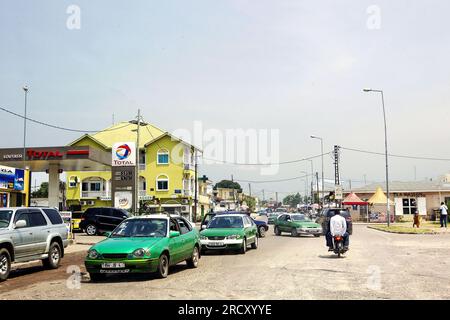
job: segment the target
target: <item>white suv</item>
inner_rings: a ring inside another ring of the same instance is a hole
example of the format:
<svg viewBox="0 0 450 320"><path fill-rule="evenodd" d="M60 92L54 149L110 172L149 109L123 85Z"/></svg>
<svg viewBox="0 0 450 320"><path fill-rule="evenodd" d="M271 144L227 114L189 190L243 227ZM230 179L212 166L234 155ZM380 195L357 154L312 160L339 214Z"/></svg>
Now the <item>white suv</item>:
<svg viewBox="0 0 450 320"><path fill-rule="evenodd" d="M8 278L11 268L11 263L16 262L26 262L36 260L42 260L45 267L53 269L58 267L61 259L64 255L64 249L68 244L68 230L57 210L53 208L27 208L22 207L18 208L0 208L0 282L4 281Z"/></svg>

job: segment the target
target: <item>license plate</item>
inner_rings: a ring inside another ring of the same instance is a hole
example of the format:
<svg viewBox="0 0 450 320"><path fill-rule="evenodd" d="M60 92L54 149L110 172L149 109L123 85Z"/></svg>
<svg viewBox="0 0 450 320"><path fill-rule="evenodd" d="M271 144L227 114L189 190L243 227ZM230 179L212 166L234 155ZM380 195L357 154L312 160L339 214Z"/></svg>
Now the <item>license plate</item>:
<svg viewBox="0 0 450 320"><path fill-rule="evenodd" d="M119 268L123 268L125 267L125 263L119 263L113 262L115 263L102 263L102 268L109 269Z"/></svg>
<svg viewBox="0 0 450 320"><path fill-rule="evenodd" d="M209 246L224 246L224 242L211 242L210 241Z"/></svg>
<svg viewBox="0 0 450 320"><path fill-rule="evenodd" d="M117 273L129 273L130 270L128 269L107 269L105 270L100 270L100 273L119 274Z"/></svg>

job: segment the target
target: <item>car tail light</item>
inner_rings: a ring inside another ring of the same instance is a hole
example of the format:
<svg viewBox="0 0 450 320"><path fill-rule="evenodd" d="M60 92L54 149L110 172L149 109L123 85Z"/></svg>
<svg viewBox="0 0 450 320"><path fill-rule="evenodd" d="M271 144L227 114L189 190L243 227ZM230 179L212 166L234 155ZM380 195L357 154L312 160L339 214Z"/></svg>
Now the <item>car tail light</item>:
<svg viewBox="0 0 450 320"><path fill-rule="evenodd" d="M339 241L342 239L340 236L336 236L335 238L338 242Z"/></svg>

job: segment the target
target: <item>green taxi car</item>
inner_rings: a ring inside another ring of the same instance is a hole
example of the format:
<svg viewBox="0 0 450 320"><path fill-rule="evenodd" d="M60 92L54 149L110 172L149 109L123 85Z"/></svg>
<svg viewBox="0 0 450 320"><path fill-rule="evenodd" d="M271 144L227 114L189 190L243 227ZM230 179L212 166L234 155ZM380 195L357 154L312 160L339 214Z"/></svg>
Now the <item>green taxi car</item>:
<svg viewBox="0 0 450 320"><path fill-rule="evenodd" d="M107 274L146 273L156 273L161 279L168 276L170 266L186 261L189 267L197 268L200 256L200 248L199 233L192 224L182 217L178 216L158 215L149 215L132 217L125 220L104 240L96 244L89 249L85 261L85 265L92 281L102 280Z"/></svg>
<svg viewBox="0 0 450 320"><path fill-rule="evenodd" d="M201 251L212 250L222 250L224 249L239 250L240 253L245 254L249 243L253 249L258 249L258 231L255 222L245 214L239 214L227 213L225 214L217 214L200 233Z"/></svg>
<svg viewBox="0 0 450 320"><path fill-rule="evenodd" d="M274 224L274 231L277 236L281 235L283 231L284 232L288 232L295 237L302 234L305 235L313 235L318 238L322 233L322 229L321 225L314 222L305 217L305 215L301 214L291 214L287 213L279 216L275 219Z"/></svg>

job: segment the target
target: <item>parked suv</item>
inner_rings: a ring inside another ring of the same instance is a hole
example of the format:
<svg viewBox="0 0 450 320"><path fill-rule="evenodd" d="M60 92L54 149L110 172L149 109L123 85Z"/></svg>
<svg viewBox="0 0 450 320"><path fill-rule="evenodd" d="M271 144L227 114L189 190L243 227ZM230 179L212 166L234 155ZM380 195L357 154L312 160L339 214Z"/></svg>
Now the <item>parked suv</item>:
<svg viewBox="0 0 450 320"><path fill-rule="evenodd" d="M64 255L64 249L68 244L68 230L59 213L56 209L50 208L0 208L0 282L4 281L8 278L11 268L11 263L26 262L36 260L42 260L45 267L52 269L58 268L61 259Z"/></svg>
<svg viewBox="0 0 450 320"><path fill-rule="evenodd" d="M347 231L351 236L352 232L352 218L350 213L348 209L340 208L327 208L323 209L318 218L316 221L317 223L321 224L324 236L328 232L330 219L333 217L336 211L340 211L340 215L341 215L346 219L347 225Z"/></svg>
<svg viewBox="0 0 450 320"><path fill-rule="evenodd" d="M109 207L95 207L89 208L83 213L79 226L86 234L91 236L99 234L103 232L110 231L114 230L121 222L129 217L129 213L122 209L113 208Z"/></svg>

